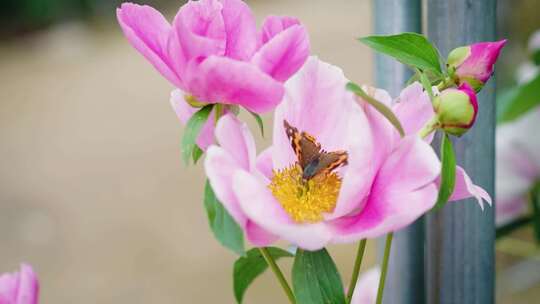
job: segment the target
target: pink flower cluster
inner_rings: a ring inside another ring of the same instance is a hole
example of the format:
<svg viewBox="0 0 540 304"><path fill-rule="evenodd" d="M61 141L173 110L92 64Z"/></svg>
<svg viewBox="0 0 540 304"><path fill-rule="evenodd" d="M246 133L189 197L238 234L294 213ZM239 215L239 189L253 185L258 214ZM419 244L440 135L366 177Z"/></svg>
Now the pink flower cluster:
<svg viewBox="0 0 540 304"><path fill-rule="evenodd" d="M185 123L201 105L219 103L226 106L216 126L212 114L198 137L198 145L207 151L204 167L212 188L229 213L244 230L250 242L256 246L266 246L281 238L308 250L320 249L330 243L352 242L360 239L377 237L407 226L434 206L439 188L441 163L429 144L432 136L421 138L420 131L428 123L438 118L442 128L459 136L473 125L477 111L476 96L471 84L484 84L492 73L492 66L504 42L476 44L451 55L453 72L460 87L443 91L433 103L418 82L408 87L394 100L383 90L367 88L368 93L388 106L400 120L406 132L403 138L383 115L345 89L347 80L340 69L309 55L309 44L306 30L295 18L270 16L264 20L261 31L257 30L254 17L245 3L239 0L202 0L189 2L181 7L172 24L151 7L125 3L117 12L118 20L129 42L151 62L157 70L177 88L171 93L171 101L180 119ZM275 109L272 145L257 155L253 137L246 125L238 120L233 112L236 105L257 113ZM458 167L453 200L474 196L481 203L483 199L490 202L488 193L473 184L463 169ZM308 179L302 172L301 164L312 167ZM456 104L460 107L472 107L454 116ZM310 163L302 164L301 157L309 158Z"/></svg>

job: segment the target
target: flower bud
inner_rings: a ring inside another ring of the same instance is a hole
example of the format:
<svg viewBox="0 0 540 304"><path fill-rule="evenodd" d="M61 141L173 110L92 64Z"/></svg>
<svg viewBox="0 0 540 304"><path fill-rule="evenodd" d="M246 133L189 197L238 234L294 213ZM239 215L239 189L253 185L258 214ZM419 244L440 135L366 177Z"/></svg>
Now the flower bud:
<svg viewBox="0 0 540 304"><path fill-rule="evenodd" d="M493 73L493 67L499 55L500 51L505 44L507 40L501 40L496 42L485 42L477 43L467 46L458 47L450 52L447 63L450 70L453 74L453 77L457 80L458 84L467 83L477 92L480 91L483 86L489 79Z"/></svg>
<svg viewBox="0 0 540 304"><path fill-rule="evenodd" d="M439 128L452 135L460 136L464 134L467 130L471 128L475 121L478 110L478 105L476 95L474 91L467 83L463 83L459 88L450 88L445 90L439 95L434 98L434 106L438 121Z"/></svg>

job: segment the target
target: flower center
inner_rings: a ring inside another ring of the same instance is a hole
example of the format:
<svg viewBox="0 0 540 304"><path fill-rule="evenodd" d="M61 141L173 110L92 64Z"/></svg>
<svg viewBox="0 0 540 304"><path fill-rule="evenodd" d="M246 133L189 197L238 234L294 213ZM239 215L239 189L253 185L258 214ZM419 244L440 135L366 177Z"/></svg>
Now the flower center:
<svg viewBox="0 0 540 304"><path fill-rule="evenodd" d="M330 213L334 210L341 185L341 178L334 172L324 174L320 174L308 180L302 178L303 173L301 167L297 164L278 171L274 171L274 175L268 187L281 205L296 223L314 223L323 220L323 213Z"/></svg>

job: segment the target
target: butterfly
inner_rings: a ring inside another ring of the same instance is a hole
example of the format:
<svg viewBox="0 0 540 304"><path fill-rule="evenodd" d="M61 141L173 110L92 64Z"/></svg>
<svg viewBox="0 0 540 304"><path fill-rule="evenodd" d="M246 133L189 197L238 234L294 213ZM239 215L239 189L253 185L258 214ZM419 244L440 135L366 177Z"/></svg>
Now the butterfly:
<svg viewBox="0 0 540 304"><path fill-rule="evenodd" d="M299 132L298 129L292 126L284 119L284 126L286 134L297 157L298 163L303 170L302 177L304 181L306 181L320 174L327 174L339 167L347 164L348 156L347 151L338 151L328 152L322 149L320 143L311 135L306 132Z"/></svg>

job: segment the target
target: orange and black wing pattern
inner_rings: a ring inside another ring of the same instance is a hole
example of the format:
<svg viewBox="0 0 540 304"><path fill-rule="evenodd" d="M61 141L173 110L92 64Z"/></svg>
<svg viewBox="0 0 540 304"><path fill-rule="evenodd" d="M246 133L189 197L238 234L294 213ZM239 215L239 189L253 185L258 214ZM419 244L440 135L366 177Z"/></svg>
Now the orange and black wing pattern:
<svg viewBox="0 0 540 304"><path fill-rule="evenodd" d="M314 137L309 134L305 132L300 133L297 128L292 126L284 119L284 124L285 130L290 142L294 152L297 157L299 165L303 168L310 162L314 159L318 157L321 151L321 145L316 141Z"/></svg>
<svg viewBox="0 0 540 304"><path fill-rule="evenodd" d="M294 152L303 171L303 179L307 180L321 174L327 174L339 167L347 164L348 156L347 151L341 151L327 152L321 149L321 145L313 136L306 132L299 132L297 128L292 126L284 119L284 127Z"/></svg>

